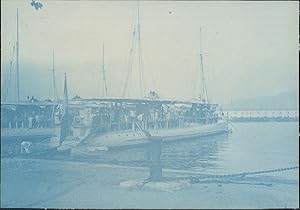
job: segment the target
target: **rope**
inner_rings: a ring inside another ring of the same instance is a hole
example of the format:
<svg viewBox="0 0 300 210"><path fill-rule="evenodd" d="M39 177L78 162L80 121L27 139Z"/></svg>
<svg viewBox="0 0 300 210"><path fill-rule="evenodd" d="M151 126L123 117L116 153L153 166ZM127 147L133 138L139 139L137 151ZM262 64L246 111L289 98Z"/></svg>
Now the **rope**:
<svg viewBox="0 0 300 210"><path fill-rule="evenodd" d="M137 127L148 137L151 137L151 135L147 130L143 129L139 122L136 122Z"/></svg>
<svg viewBox="0 0 300 210"><path fill-rule="evenodd" d="M136 43L135 35L136 31L136 28L134 28L133 32L133 36L132 36L130 52L128 60L128 70L123 91L122 95L124 98L127 90L127 89L130 76L132 72L132 68L134 56Z"/></svg>
<svg viewBox="0 0 300 210"><path fill-rule="evenodd" d="M139 53L139 63L140 79L140 85L141 97L143 97L145 93L144 90L145 92L144 76L144 67L143 58L141 42L140 31L140 26L138 26L138 41L139 49L138 47Z"/></svg>
<svg viewBox="0 0 300 210"><path fill-rule="evenodd" d="M231 126L232 124L232 127L236 130L234 131L238 131L238 130L234 125L234 124L229 121L228 122Z"/></svg>
<svg viewBox="0 0 300 210"><path fill-rule="evenodd" d="M266 170L249 172L237 173L233 174L215 175L200 176L196 176L184 177L176 178L176 180L187 180L191 182L191 183L195 183L200 182L200 180L206 179L217 178L223 178L240 177L244 177L248 175L254 175L258 174L271 173L283 171L294 170L299 168L299 166L293 166L295 167L278 168L279 169Z"/></svg>
<svg viewBox="0 0 300 210"><path fill-rule="evenodd" d="M186 180L190 182L192 184L200 183L202 179L218 179L236 177L244 177L247 175L262 174L267 173L271 173L283 171L294 170L299 168L299 166L295 166L293 167L280 168L276 169L268 170L249 172L239 173L234 174L216 175L199 176L181 177L172 179L168 178L165 180L174 180L172 181ZM139 185L139 187L143 187L143 186L152 181L148 178L146 179L142 180L144 181Z"/></svg>

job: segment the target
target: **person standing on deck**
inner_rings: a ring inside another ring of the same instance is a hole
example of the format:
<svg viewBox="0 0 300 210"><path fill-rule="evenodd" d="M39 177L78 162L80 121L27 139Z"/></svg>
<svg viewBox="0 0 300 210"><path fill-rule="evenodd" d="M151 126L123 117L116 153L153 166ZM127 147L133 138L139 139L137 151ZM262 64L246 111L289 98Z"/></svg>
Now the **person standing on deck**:
<svg viewBox="0 0 300 210"><path fill-rule="evenodd" d="M130 115L130 122L132 125L132 129L134 132L135 128L135 121L136 115L135 111L132 111L131 109L130 113L129 117Z"/></svg>
<svg viewBox="0 0 300 210"><path fill-rule="evenodd" d="M137 117L137 119L142 126L143 117L143 114L141 112Z"/></svg>
<svg viewBox="0 0 300 210"><path fill-rule="evenodd" d="M128 116L126 112L125 111L124 116L125 130L128 130Z"/></svg>
<svg viewBox="0 0 300 210"><path fill-rule="evenodd" d="M40 126L40 118L38 114L35 115L36 128L39 128Z"/></svg>
<svg viewBox="0 0 300 210"><path fill-rule="evenodd" d="M28 118L28 128L30 128L30 130L33 126L33 117L31 113Z"/></svg>
<svg viewBox="0 0 300 210"><path fill-rule="evenodd" d="M154 115L154 129L158 129L158 125L159 115L157 110L155 110Z"/></svg>

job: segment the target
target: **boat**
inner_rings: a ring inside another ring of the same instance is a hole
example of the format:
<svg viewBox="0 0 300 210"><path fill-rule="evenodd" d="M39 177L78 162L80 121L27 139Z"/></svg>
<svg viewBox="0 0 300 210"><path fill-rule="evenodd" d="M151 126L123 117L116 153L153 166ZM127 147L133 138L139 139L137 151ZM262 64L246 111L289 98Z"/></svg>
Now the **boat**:
<svg viewBox="0 0 300 210"><path fill-rule="evenodd" d="M153 138L160 138L164 142L171 142L211 135L215 135L228 132L228 120L218 114L218 105L208 101L204 75L202 54L200 51L200 67L202 75L202 84L200 97L192 101L186 101L161 99L156 91L150 91L146 97L136 98L126 98L124 94L128 85L128 81L129 75L132 71L133 54L133 46L130 51L128 73L123 91L122 98L107 97L107 95L97 99L86 99L66 100L65 106L71 116L72 123L65 126L64 130L69 134L63 139L58 151L69 151L71 155L88 156L109 151L115 149L142 146L149 144ZM138 47L140 54L140 26L138 20L137 29L134 29L133 36L137 33ZM143 94L142 75L140 70L140 88ZM65 78L65 90L67 90L66 83ZM66 97L67 99L67 91L64 91ZM139 60L139 66L143 61ZM104 59L102 65L104 68ZM103 68L101 73L105 72Z"/></svg>
<svg viewBox="0 0 300 210"><path fill-rule="evenodd" d="M77 122L71 126L72 134L61 146L59 150L71 149L73 155L79 152L80 154L84 153L88 154L99 151L107 151L112 149L133 147L146 145L152 137L160 137L163 142L168 142L181 141L188 139L220 134L228 132L228 121L219 117L216 113L217 104L211 104L200 102L192 102L164 100L138 99L119 99L107 98L96 100L87 100L83 99L75 101L70 101L70 108L76 116L73 115L73 123ZM209 110L210 114L204 114L203 109ZM141 110L144 110L143 114Z"/></svg>
<svg viewBox="0 0 300 210"><path fill-rule="evenodd" d="M54 103L40 101L42 102L21 102L1 103L1 156L11 155L30 154L38 152L39 153L53 148L58 140L58 136L60 128L59 126L58 111L59 105Z"/></svg>
<svg viewBox="0 0 300 210"><path fill-rule="evenodd" d="M133 47L130 51L129 69L122 98L108 97L105 77L104 58L104 46L103 49L103 61L101 73L104 79L104 96L97 99L85 99L78 97L68 100L67 76L65 74L64 87L64 98L62 104L53 102L39 102L33 99L25 102L20 101L19 96L19 84L17 87L17 94L18 98L17 102L9 103L1 103L1 113L3 113L1 121L1 139L2 151L8 151L9 154L32 153L55 149L59 153L69 153L73 155L82 154L90 155L108 151L117 148L124 148L148 145L151 139L160 138L164 142L171 142L204 136L215 135L228 132L228 123L224 116L220 116L217 112L218 105L208 101L204 77L202 77L202 87L200 97L196 100L192 101L188 101L161 99L156 91L150 91L148 95L143 97L143 90L142 79L140 81L141 98L128 98L124 95L127 88L129 75L132 67L133 59ZM134 29L133 36L137 31L138 50L140 55L140 25L138 20L137 28ZM200 52L201 72L204 76L202 54ZM53 64L53 82L55 88L54 71L54 61ZM48 121L45 125L44 120L40 120L41 116ZM18 52L17 54L17 73L18 69ZM18 34L17 36L17 53L18 51ZM13 113L11 118L8 113ZM139 60L139 66L143 62ZM140 79L142 76L140 69ZM17 116L21 113L22 117Z"/></svg>
<svg viewBox="0 0 300 210"><path fill-rule="evenodd" d="M21 100L20 101L19 74L19 27L18 8L17 10L17 29L16 52L16 72L17 90L16 94L17 98L15 101L11 102L6 101L5 96L3 102L1 99L1 155L11 155L13 156L23 154L31 154L36 152L40 153L49 149L54 148L59 139L58 136L60 128L59 125L59 102L54 100L39 101L32 96L30 99L28 95L26 102ZM54 87L55 89L54 63L54 54L53 56L53 77Z"/></svg>

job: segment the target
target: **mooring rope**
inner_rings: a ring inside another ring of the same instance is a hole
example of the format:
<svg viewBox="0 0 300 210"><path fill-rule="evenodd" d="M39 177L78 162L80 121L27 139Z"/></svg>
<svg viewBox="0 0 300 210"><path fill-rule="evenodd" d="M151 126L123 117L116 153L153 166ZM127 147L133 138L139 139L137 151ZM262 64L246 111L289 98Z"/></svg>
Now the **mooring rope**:
<svg viewBox="0 0 300 210"><path fill-rule="evenodd" d="M180 180L188 180L193 183L196 183L203 179L221 178L241 177L244 177L248 175L254 175L258 174L271 173L283 171L294 170L299 168L299 166L295 166L291 167L288 167L275 169L267 170L256 171L239 173L230 174L216 175L195 176L183 177L179 177L175 179Z"/></svg>
<svg viewBox="0 0 300 210"><path fill-rule="evenodd" d="M202 181L206 179L220 179L236 177L243 177L243 178L248 175L262 174L267 173L271 173L283 171L294 170L299 168L299 166L296 166L292 167L288 167L275 169L267 170L256 171L239 173L230 174L216 175L209 175L195 176L181 177L169 178L171 177L166 178L162 178L161 182L162 181L166 180L177 181L184 181L182 180L188 181L192 184L200 183ZM150 182L151 182L151 179L147 178L148 179L144 179L140 186L141 187Z"/></svg>

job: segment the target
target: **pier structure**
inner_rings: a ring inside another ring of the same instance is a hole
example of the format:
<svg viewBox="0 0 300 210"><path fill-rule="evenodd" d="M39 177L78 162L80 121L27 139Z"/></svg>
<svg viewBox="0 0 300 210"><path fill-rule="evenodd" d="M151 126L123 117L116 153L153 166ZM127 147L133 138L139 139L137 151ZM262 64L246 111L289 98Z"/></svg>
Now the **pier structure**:
<svg viewBox="0 0 300 210"><path fill-rule="evenodd" d="M232 111L223 111L223 115L227 117L228 117L229 120L234 121L240 122L257 121L276 121L280 122L285 121L298 121L299 119L299 111L297 110L262 110L242 111L234 111L230 110ZM219 115L222 115L221 111L220 113L219 111Z"/></svg>
<svg viewBox="0 0 300 210"><path fill-rule="evenodd" d="M149 170L150 174L149 175L149 180L154 181L159 181L161 180L163 175L162 174L161 154L161 150L162 138L158 136L151 136L150 138L149 136L150 146L148 149L149 155Z"/></svg>

